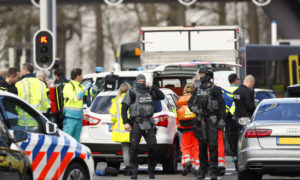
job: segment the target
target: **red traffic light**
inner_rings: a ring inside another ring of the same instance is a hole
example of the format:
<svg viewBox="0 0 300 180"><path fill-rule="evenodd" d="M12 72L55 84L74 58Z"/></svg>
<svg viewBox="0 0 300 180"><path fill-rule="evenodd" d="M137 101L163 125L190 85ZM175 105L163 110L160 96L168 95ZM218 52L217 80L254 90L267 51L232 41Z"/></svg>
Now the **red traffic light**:
<svg viewBox="0 0 300 180"><path fill-rule="evenodd" d="M40 39L40 43L43 44L47 44L48 42L48 36L41 36Z"/></svg>

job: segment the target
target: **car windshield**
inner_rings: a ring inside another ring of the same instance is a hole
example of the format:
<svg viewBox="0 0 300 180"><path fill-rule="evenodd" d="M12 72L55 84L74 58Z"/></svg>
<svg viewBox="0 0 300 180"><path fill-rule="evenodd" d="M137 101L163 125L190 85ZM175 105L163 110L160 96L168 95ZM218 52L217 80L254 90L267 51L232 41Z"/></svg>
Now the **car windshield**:
<svg viewBox="0 0 300 180"><path fill-rule="evenodd" d="M275 95L273 93L269 92L257 92L256 95L256 97L254 97L260 101L263 101L261 100L265 99L275 98Z"/></svg>
<svg viewBox="0 0 300 180"><path fill-rule="evenodd" d="M299 108L300 110L300 104L298 103L275 103L273 104L267 104L260 106L255 117L254 116L254 121L263 121L267 120L274 121L300 121L300 113Z"/></svg>
<svg viewBox="0 0 300 180"><path fill-rule="evenodd" d="M109 110L111 106L111 100L115 97L117 96L97 96L94 100L92 105L91 108L91 112L97 113L100 114L109 114Z"/></svg>

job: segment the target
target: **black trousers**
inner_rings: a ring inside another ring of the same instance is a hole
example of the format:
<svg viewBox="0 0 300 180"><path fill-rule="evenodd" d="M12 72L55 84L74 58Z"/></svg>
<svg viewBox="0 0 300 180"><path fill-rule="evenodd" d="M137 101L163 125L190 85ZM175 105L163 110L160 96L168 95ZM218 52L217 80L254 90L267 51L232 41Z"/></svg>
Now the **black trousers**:
<svg viewBox="0 0 300 180"><path fill-rule="evenodd" d="M207 116L203 118L206 126L207 140L208 141L204 141L200 138L201 136L202 135L196 132L201 132L201 127L197 126L196 125L195 135L197 138L199 142L199 151L200 167L200 171L204 172L208 170L210 164L210 167L211 173L217 173L218 167L218 121L216 116ZM209 147L210 161L208 164L208 156L207 147Z"/></svg>
<svg viewBox="0 0 300 180"><path fill-rule="evenodd" d="M131 165L133 169L133 173L137 173L138 165L138 156L137 158L138 152L138 148L140 141L141 137L143 136L146 141L149 150L148 159L148 170L150 171L154 171L155 168L157 163L156 160L156 155L155 155L157 147L156 132L156 127L152 127L151 129L147 130L141 130L138 124L139 123L134 123L134 124L131 131L130 132L130 141L131 145L130 149L131 161Z"/></svg>

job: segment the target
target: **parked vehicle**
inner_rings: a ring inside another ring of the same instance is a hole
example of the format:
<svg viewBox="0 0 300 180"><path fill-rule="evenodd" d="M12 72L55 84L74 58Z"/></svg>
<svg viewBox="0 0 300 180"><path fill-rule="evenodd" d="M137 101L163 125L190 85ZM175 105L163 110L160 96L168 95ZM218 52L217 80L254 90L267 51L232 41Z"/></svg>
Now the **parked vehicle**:
<svg viewBox="0 0 300 180"><path fill-rule="evenodd" d="M255 91L255 99L256 99L260 102L264 99L276 98L275 94L274 94L272 89L262 89L256 88L254 89Z"/></svg>
<svg viewBox="0 0 300 180"><path fill-rule="evenodd" d="M111 104L111 100L117 95L117 91L108 91L99 93L92 103L91 107L87 109L83 119L83 126L80 141L92 150L92 155L95 161L95 165L99 162L107 162L107 165L119 169L122 161L122 149L120 143L112 142L112 134L113 124L110 119L110 115L109 111ZM175 173L177 170L177 165L180 143L176 125L176 116L174 112L176 111L176 101L178 96L172 91L168 89L163 88L161 89L167 98L161 101L162 105L162 111L154 114L154 119L158 128L157 135L157 140L158 148L157 152L158 158L157 157L158 163L162 164L164 172L171 173ZM143 137L139 146L139 155L140 163L146 163L147 155L147 146Z"/></svg>
<svg viewBox="0 0 300 180"><path fill-rule="evenodd" d="M300 103L298 98L278 98L274 99L266 99L261 102L256 109L252 117L249 125L245 129L239 140L238 163L238 180L261 180L264 174L287 176L300 176L299 168L300 166L300 156L299 152L300 146Z"/></svg>
<svg viewBox="0 0 300 180"><path fill-rule="evenodd" d="M19 131L21 130L14 131L13 136L11 136L4 122L3 114L1 112L0 117L0 179L23 180L31 180L33 179L32 168L31 164L27 156L19 146L19 145L16 144L21 141L25 141L27 138L27 133L24 131Z"/></svg>
<svg viewBox="0 0 300 180"><path fill-rule="evenodd" d="M245 44L244 31L238 26L234 26L222 25L220 26L187 26L189 27L181 26L159 27L141 27L140 36L141 53L140 57L142 66L144 67L153 66L153 64L159 64L183 62L190 62L194 60L200 60L208 62L223 62L235 64L241 64L245 66L238 68L234 70L242 80L246 73Z"/></svg>
<svg viewBox="0 0 300 180"><path fill-rule="evenodd" d="M93 179L94 166L92 157L91 156L91 152L89 148L79 143L72 137L61 130L57 129L57 125L51 122L44 116L29 104L17 96L13 94L5 92L0 92L0 106L3 118L12 133L15 133L21 130L28 132L28 139L17 143L23 151L24 150L32 164L33 178L36 179L70 179L71 177L75 179Z"/></svg>

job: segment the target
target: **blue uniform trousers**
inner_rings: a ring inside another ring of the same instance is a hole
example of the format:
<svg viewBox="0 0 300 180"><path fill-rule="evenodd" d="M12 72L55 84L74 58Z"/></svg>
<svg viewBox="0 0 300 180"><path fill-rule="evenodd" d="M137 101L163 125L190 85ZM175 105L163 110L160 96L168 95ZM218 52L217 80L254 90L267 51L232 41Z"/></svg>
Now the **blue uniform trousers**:
<svg viewBox="0 0 300 180"><path fill-rule="evenodd" d="M63 131L67 133L73 137L79 142L80 140L80 136L82 128L82 118L77 118L65 117L64 121L63 122Z"/></svg>

